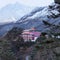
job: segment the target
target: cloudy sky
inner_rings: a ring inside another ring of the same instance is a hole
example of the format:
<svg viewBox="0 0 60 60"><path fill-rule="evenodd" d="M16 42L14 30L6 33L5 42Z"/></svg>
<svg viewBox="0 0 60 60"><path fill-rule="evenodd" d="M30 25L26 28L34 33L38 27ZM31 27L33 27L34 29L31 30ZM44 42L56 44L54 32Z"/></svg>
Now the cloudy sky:
<svg viewBox="0 0 60 60"><path fill-rule="evenodd" d="M21 4L29 6L44 6L48 5L54 1L55 0L0 0L0 8L1 8L8 4L12 4L18 2Z"/></svg>
<svg viewBox="0 0 60 60"><path fill-rule="evenodd" d="M24 6L23 6L32 7L32 8L35 8L35 7L42 7L42 6L46 6L52 3L52 2L54 2L54 0L0 0L0 9L6 6L6 5L8 5L8 4L15 4L16 2L19 3ZM9 22L10 21L11 22L11 21L14 21L18 19L15 19L15 17L13 17L14 16L14 13L13 16L12 16L13 18L10 17L9 13L7 13L6 15L4 15L5 13L3 13L3 11L2 11L2 14L0 13L0 22ZM23 15L24 16L24 14L26 14L30 10L27 10L28 8L26 9L27 11L22 10L21 12L23 12L21 15ZM16 14L17 15L19 12ZM8 9L7 9L8 12ZM9 19L8 19L9 16ZM1 16L3 16L1 17ZM6 17L4 18L4 17ZM24 7L23 7L24 8ZM31 9L30 9L31 10ZM6 11L5 11L6 12ZM24 11L24 12L23 12ZM10 12L11 13L11 12ZM19 15L20 16L20 15ZM7 18L6 18L7 17ZM14 19L13 19L14 18Z"/></svg>

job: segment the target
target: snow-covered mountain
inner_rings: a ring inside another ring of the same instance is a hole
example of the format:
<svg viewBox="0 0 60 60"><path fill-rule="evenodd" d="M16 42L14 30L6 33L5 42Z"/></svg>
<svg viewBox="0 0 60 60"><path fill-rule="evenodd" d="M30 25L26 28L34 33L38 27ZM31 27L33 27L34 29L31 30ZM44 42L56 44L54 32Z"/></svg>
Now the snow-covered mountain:
<svg viewBox="0 0 60 60"><path fill-rule="evenodd" d="M22 27L22 29L24 25L23 23L25 22L22 22L21 24L22 19L23 20L29 16L31 16L35 14L35 13L40 11L45 7L40 8L42 7L38 7L34 9L31 13L24 15L25 16L21 18L21 21L19 21L19 20L15 23L16 22L12 23L14 22L5 23L1 24L3 23L0 23L0 36L4 35L6 33L14 27L16 27L16 26L21 28ZM22 26L21 25L22 23L23 25L23 26ZM11 18L11 20L12 20L12 19Z"/></svg>
<svg viewBox="0 0 60 60"><path fill-rule="evenodd" d="M35 7L30 7L22 5L18 3L14 3L16 4L10 4L6 6L1 9L0 10L0 36L1 36L6 33L11 29L15 26L14 25L17 25L17 23L15 24L16 20L20 19L20 18L26 14L27 14L33 10L34 8Z"/></svg>
<svg viewBox="0 0 60 60"><path fill-rule="evenodd" d="M56 3L52 3L52 4L46 7L42 8L37 8L35 9L30 13L24 16L18 21L17 20L17 25L15 26L19 27L19 26L23 28L28 29L32 27L34 27L38 30L43 31L49 28L47 24L47 26L42 22L45 21L46 21L50 23L51 24L55 24L56 25L60 24L60 4ZM18 23L19 21L19 25Z"/></svg>
<svg viewBox="0 0 60 60"><path fill-rule="evenodd" d="M34 8L32 7L26 6L21 4L17 2L13 4L9 4L4 7L0 9L0 22L9 22L16 21L17 20L29 12ZM3 20L4 21L2 21L2 20Z"/></svg>
<svg viewBox="0 0 60 60"><path fill-rule="evenodd" d="M60 27L60 4L56 3L52 3L51 5L44 7L41 8L41 7L36 8L31 12L27 14L22 17L17 21L16 22L16 23L10 25L10 23L8 27L10 26L9 30L12 26L15 27L19 27L25 29L29 29L33 27L34 27L38 30L42 32L45 31L45 32L51 28L50 24L51 25L52 23L52 26L57 25L59 25ZM3 31L3 30L7 25L3 27L4 28L0 30L2 31L1 34ZM6 33L7 29L7 27L5 30ZM48 24L45 23L49 22L48 23ZM54 29L55 31L55 28ZM58 30L57 29L57 31L58 31ZM59 29L59 31L60 31L60 30Z"/></svg>

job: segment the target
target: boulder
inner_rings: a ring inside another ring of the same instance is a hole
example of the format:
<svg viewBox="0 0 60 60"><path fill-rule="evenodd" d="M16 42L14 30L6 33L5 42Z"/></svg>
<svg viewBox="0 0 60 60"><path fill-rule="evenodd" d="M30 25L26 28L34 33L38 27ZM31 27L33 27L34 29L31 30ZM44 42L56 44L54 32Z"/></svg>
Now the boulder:
<svg viewBox="0 0 60 60"><path fill-rule="evenodd" d="M60 56L60 47L56 47L56 49L55 47L53 51L56 55Z"/></svg>

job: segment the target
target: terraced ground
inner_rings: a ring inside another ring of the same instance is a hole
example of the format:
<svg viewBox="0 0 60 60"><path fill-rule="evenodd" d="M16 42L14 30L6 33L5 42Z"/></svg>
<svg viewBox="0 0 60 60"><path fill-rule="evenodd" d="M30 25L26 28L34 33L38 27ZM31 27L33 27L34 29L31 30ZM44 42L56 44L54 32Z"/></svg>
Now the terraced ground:
<svg viewBox="0 0 60 60"><path fill-rule="evenodd" d="M22 55L24 59L20 58L23 60L60 60L60 39L54 39L52 40L47 41L49 40L42 41L42 43L37 43L33 46L30 47L26 49L24 54Z"/></svg>
<svg viewBox="0 0 60 60"><path fill-rule="evenodd" d="M38 42L38 41L33 45L27 48L28 47L22 47L21 46L20 51L19 50L16 54L11 51L11 43L7 41L3 41L5 40L2 41L4 42L0 41L0 60L7 60L5 59L10 60L60 60L60 39L54 38L50 38L46 39L40 41L42 42Z"/></svg>

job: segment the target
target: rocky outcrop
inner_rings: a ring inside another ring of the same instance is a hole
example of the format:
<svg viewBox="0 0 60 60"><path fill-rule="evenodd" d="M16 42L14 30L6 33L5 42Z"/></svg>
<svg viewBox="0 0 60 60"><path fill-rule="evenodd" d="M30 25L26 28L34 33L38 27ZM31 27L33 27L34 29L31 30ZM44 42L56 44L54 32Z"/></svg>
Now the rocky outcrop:
<svg viewBox="0 0 60 60"><path fill-rule="evenodd" d="M60 0L54 0L56 4L57 3L60 4Z"/></svg>
<svg viewBox="0 0 60 60"><path fill-rule="evenodd" d="M54 51L56 55L60 55L60 47L56 47L55 49L54 47Z"/></svg>

